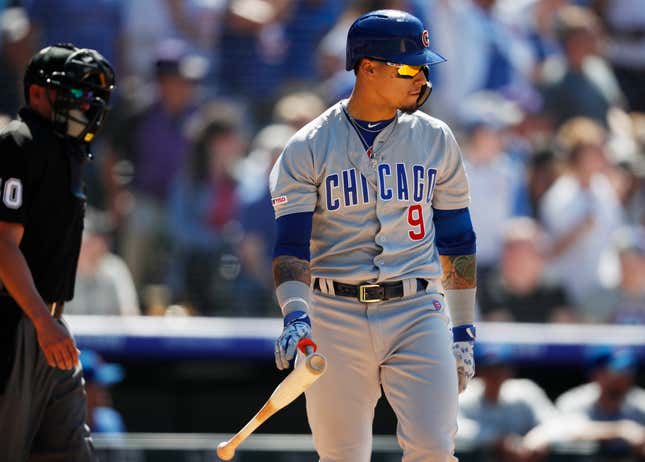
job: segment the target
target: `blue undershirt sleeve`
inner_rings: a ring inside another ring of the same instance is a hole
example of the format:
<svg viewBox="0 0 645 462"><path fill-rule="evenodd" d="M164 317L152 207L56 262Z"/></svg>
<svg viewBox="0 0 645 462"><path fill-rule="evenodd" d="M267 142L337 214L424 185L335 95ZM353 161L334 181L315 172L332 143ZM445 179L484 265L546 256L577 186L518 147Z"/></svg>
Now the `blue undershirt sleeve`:
<svg viewBox="0 0 645 462"><path fill-rule="evenodd" d="M445 210L433 209L433 221L435 229L435 243L440 255L470 255L476 253L476 237L473 228L468 208L461 208L463 209Z"/></svg>
<svg viewBox="0 0 645 462"><path fill-rule="evenodd" d="M313 212L304 212L300 213L295 213L282 216L276 220L277 228L277 236L273 254L273 258L283 255L293 256L308 261L310 260L310 250L309 248L312 228Z"/></svg>

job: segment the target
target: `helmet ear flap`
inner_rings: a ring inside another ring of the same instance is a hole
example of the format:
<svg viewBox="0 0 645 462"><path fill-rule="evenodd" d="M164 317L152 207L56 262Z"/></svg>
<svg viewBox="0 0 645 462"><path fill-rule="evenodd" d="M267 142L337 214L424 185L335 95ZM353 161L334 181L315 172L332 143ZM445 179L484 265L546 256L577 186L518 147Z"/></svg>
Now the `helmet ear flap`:
<svg viewBox="0 0 645 462"><path fill-rule="evenodd" d="M432 83L428 81L421 89L421 91L416 103L416 105L417 109L421 107L426 102L432 91Z"/></svg>

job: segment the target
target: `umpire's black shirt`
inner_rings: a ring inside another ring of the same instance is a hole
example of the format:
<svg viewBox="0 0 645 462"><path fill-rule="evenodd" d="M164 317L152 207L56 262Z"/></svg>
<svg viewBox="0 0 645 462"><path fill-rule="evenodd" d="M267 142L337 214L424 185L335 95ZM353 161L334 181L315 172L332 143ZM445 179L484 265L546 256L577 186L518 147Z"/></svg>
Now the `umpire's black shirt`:
<svg viewBox="0 0 645 462"><path fill-rule="evenodd" d="M51 123L29 108L22 108L18 120L14 120L0 131L0 221L19 223L24 226L24 234L20 246L34 279L36 287L46 303L70 300L73 296L76 269L81 242L85 204L84 186L82 182L82 165L86 157L84 147L70 139L59 137L53 132ZM4 289L0 287L0 393L12 364L14 332L23 312Z"/></svg>

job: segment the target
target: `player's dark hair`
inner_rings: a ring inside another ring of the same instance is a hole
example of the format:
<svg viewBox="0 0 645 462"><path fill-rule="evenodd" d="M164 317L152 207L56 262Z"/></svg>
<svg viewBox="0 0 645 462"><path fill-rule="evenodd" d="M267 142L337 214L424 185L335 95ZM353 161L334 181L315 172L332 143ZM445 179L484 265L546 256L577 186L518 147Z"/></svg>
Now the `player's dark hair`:
<svg viewBox="0 0 645 462"><path fill-rule="evenodd" d="M359 70L362 60L361 58L355 65L353 71L355 75L358 75Z"/></svg>

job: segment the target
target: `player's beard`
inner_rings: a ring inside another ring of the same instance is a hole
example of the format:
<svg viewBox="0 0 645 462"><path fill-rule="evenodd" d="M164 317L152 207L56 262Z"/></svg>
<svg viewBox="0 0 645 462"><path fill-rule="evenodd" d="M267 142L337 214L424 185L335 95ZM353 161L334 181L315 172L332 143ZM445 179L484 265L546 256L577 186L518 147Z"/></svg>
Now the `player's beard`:
<svg viewBox="0 0 645 462"><path fill-rule="evenodd" d="M415 101L415 103L410 105L406 105L399 107L400 108L398 109L407 114L413 114L418 109L416 103Z"/></svg>

